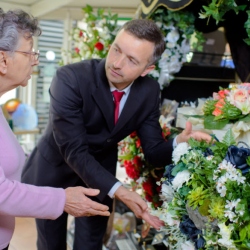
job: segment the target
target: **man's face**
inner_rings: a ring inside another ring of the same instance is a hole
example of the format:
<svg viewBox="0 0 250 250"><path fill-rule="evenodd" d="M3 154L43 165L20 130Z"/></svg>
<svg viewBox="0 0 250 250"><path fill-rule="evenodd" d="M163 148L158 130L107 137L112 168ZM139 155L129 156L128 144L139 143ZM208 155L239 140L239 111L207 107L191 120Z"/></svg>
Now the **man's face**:
<svg viewBox="0 0 250 250"><path fill-rule="evenodd" d="M154 43L144 40L139 39L132 35L128 32L121 30L116 37L116 38L111 47L107 57L105 66L106 74L108 81L112 83L117 89L121 90L127 87L133 81L140 76L144 76L156 67L153 65L146 67L150 61L152 57L154 50Z"/></svg>

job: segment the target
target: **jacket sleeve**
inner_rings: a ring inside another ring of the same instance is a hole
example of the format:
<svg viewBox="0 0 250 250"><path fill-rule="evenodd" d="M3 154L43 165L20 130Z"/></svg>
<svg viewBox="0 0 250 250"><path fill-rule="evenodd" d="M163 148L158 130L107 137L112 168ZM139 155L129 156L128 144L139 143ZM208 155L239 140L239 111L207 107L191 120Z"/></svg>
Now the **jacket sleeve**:
<svg viewBox="0 0 250 250"><path fill-rule="evenodd" d="M12 181L6 178L2 167L0 165L0 214L21 217L32 217L44 219L55 219L59 217L62 213L65 205L66 195L64 189L59 188L43 187L39 187L31 185L21 183L17 181Z"/></svg>
<svg viewBox="0 0 250 250"><path fill-rule="evenodd" d="M139 137L141 142L146 161L156 166L165 166L171 163L171 160L173 148L173 140L165 141L162 135L162 130L159 121L160 114L159 103L160 90L157 85L157 93L154 95L152 91L152 96L156 96L154 101L153 99L154 106L151 112L147 118L142 124L137 131Z"/></svg>
<svg viewBox="0 0 250 250"><path fill-rule="evenodd" d="M82 113L82 109L83 105L87 105L84 101L80 93L78 81L74 71L68 67L69 68L61 67L57 72L52 82L50 90L51 101L50 108L50 117L53 128L53 135L56 143L65 161L89 187L98 189L101 191L97 197L101 202L103 200L113 186L118 180L99 163L89 152L86 130L84 124L84 117Z"/></svg>

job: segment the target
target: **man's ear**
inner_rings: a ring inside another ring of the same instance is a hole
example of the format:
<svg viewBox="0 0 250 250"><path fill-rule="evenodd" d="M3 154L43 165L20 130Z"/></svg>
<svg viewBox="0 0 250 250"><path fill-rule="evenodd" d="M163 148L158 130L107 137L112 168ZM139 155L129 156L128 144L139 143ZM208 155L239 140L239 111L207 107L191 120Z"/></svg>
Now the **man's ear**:
<svg viewBox="0 0 250 250"><path fill-rule="evenodd" d="M0 73L2 74L6 74L7 72L7 63L6 56L6 52L2 51L0 51Z"/></svg>
<svg viewBox="0 0 250 250"><path fill-rule="evenodd" d="M155 69L155 65L151 65L149 66L145 69L141 75L142 77L146 76L149 72Z"/></svg>

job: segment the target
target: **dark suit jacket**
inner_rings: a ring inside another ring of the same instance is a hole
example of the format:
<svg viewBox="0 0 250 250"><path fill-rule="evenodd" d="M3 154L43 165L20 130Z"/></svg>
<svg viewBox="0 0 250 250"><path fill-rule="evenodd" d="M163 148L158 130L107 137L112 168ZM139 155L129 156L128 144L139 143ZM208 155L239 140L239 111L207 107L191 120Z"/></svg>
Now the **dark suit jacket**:
<svg viewBox="0 0 250 250"><path fill-rule="evenodd" d="M88 187L100 189L99 200L105 203L104 199L112 187L117 181L115 177L117 157L117 143L136 130L138 134L147 161L158 166L164 166L171 161L172 145L172 140L167 142L163 139L161 128L158 121L159 117L159 84L154 80L148 77L140 77L134 81L124 108L116 125L114 121L114 105L112 96L105 72L105 60L96 60L92 59L59 68L51 84L50 93L51 97L49 122L43 135L30 157L24 169L22 177L23 182L40 186L66 187L78 185L80 178Z"/></svg>

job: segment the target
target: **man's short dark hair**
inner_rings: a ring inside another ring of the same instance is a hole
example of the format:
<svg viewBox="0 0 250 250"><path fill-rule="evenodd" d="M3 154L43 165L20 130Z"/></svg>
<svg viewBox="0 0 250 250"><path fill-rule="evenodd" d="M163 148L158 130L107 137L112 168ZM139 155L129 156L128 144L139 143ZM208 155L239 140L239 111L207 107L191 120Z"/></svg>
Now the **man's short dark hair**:
<svg viewBox="0 0 250 250"><path fill-rule="evenodd" d="M149 63L148 65L152 65L156 63L160 58L165 49L166 45L164 39L164 37L161 31L158 27L152 20L144 19L135 19L137 20L133 20L129 21L122 26L121 30L124 30L128 32L136 37L140 39L144 39L151 42L155 44L154 52L152 58Z"/></svg>

